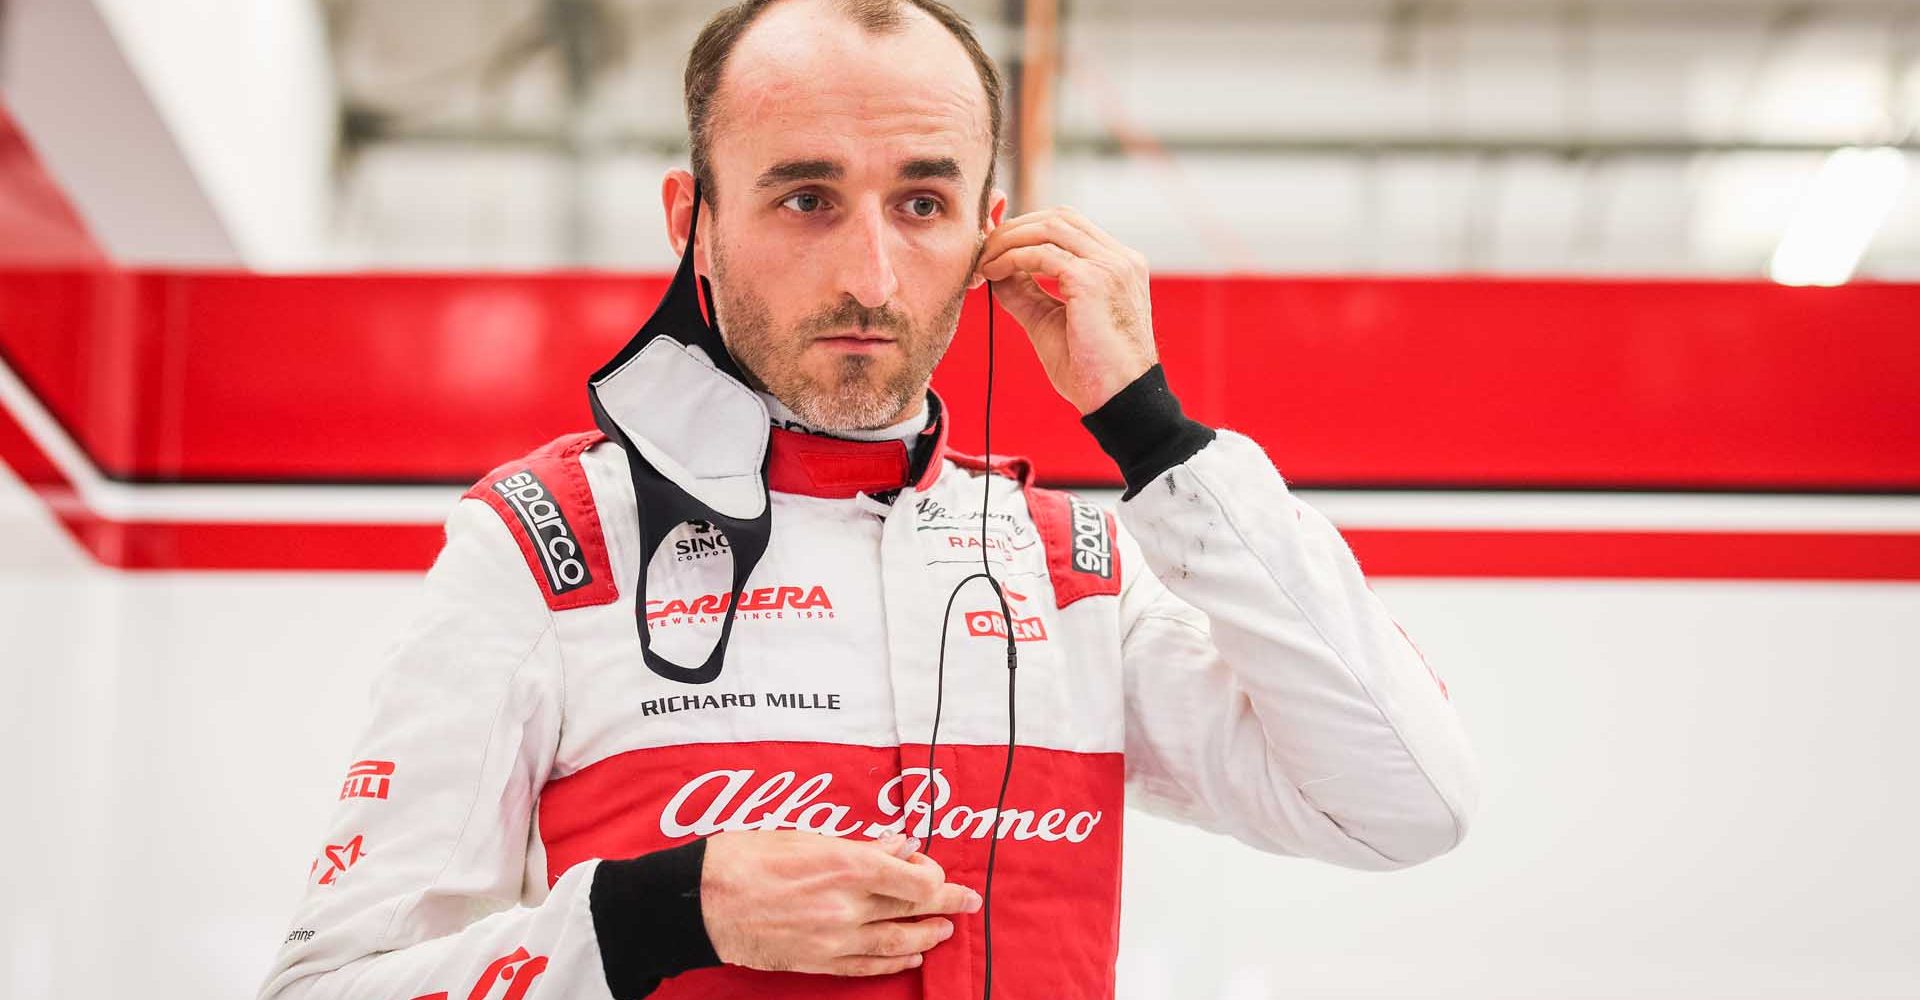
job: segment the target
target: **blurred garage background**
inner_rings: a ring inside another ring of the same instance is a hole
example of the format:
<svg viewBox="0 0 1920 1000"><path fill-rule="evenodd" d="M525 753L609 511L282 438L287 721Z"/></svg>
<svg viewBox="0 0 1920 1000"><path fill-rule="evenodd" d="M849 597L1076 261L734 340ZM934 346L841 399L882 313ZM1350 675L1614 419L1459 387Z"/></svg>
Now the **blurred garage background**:
<svg viewBox="0 0 1920 1000"><path fill-rule="evenodd" d="M1484 761L1487 800L1465 844L1431 864L1384 876L1268 856L1136 813L1128 817L1121 997L1850 998L1920 997L1920 804L1912 790L1920 677L1920 3L1885 0L1010 0L960 4L1010 77L1012 210L1071 203L1153 261L1156 327L1173 382L1201 418L1255 435L1299 491L1340 526L1381 594L1445 680ZM0 883L0 993L14 998L251 996L287 930L385 648L408 620L453 498L488 467L588 422L582 381L649 313L673 261L658 209L661 174L686 160L680 79L689 42L716 5L645 0L0 0L0 702L14 778ZM1047 480L1112 500L1117 478L1028 357L1003 349L995 417ZM959 411L958 445L977 451L984 323L977 300L936 383Z"/></svg>

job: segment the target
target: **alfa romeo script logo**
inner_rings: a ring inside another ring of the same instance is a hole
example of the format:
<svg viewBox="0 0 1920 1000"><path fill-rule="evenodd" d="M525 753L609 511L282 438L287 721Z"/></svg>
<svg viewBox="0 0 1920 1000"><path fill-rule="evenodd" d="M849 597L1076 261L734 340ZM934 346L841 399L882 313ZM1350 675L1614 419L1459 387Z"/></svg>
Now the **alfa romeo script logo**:
<svg viewBox="0 0 1920 1000"><path fill-rule="evenodd" d="M690 780L675 793L662 812L659 828L666 837L705 836L724 830L759 829L795 829L841 837L863 835L876 838L914 826L913 835L929 840L929 794L939 823L930 835L942 838L996 839L1085 842L1102 818L1102 811L1009 807L997 813L991 803L982 808L951 802L952 792L948 780L937 768L929 783L925 767L907 768L880 787L873 807L884 820L864 823L854 815L855 807L825 797L836 775L824 772L800 780L794 771L771 772L763 777L752 768L712 770Z"/></svg>

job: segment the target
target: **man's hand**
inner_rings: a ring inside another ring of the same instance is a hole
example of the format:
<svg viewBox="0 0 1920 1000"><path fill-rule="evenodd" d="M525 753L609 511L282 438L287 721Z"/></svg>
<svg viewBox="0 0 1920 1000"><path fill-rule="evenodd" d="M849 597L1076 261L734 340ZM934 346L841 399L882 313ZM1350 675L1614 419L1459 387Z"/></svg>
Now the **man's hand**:
<svg viewBox="0 0 1920 1000"><path fill-rule="evenodd" d="M1017 216L996 227L986 238L977 272L991 283L996 297L1028 334L1055 389L1084 415L1093 412L1158 361L1152 330L1147 258L1111 237L1070 207L1058 207ZM1059 296L1050 293L1035 280L1036 273L1057 281Z"/></svg>
<svg viewBox="0 0 1920 1000"><path fill-rule="evenodd" d="M860 976L887 974L919 966L924 952L952 935L953 923L939 914L977 912L982 898L971 888L946 882L942 867L916 849L919 842L895 833L876 841L853 841L810 832L749 830L720 832L708 838L701 877L701 906L710 941L722 962L758 969Z"/></svg>

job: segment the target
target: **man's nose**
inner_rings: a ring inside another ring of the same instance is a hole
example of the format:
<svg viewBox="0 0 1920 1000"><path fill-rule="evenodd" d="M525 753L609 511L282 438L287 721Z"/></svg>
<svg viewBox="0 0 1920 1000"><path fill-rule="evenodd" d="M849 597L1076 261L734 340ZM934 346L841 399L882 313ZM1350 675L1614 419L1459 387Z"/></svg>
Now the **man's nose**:
<svg viewBox="0 0 1920 1000"><path fill-rule="evenodd" d="M848 243L842 252L841 281L844 290L867 308L877 308L890 301L899 286L891 261L893 233L887 224L883 206L876 201L863 202L849 222Z"/></svg>

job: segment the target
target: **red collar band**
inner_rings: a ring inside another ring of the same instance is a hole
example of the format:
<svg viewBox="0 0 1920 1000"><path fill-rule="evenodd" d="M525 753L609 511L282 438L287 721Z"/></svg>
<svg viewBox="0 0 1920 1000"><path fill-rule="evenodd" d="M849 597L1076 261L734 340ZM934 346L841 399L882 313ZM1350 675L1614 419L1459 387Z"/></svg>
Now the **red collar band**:
<svg viewBox="0 0 1920 1000"><path fill-rule="evenodd" d="M937 407L931 424L919 434L922 441L932 435L934 452L918 482L912 480L912 457L904 440L865 442L770 427L768 485L771 491L845 500L860 493L875 494L909 487L924 491L937 477L947 442L945 407L934 393L927 405Z"/></svg>

